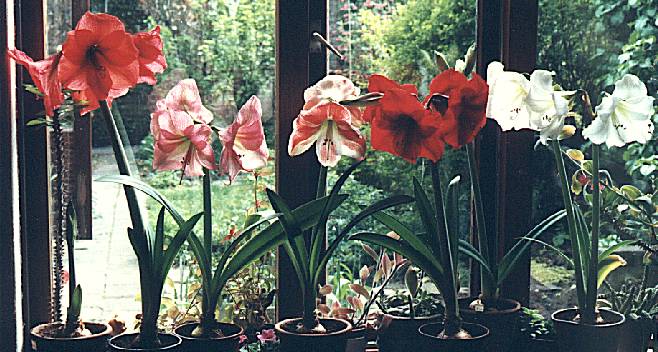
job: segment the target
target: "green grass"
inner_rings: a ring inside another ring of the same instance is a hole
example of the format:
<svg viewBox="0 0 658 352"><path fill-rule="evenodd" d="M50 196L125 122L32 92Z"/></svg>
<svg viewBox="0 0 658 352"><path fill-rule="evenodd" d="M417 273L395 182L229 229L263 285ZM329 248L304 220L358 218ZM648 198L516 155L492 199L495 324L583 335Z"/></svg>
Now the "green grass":
<svg viewBox="0 0 658 352"><path fill-rule="evenodd" d="M570 281L573 277L574 271L561 266L556 266L548 264L534 260L532 260L531 267L531 276L536 280L541 283L545 285L558 285L563 284Z"/></svg>

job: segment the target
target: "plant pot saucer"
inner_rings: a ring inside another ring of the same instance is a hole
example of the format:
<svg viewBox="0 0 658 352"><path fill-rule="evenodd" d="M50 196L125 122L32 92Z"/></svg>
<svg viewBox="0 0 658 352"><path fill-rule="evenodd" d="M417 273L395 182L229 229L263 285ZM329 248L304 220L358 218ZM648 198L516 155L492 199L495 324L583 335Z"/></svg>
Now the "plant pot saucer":
<svg viewBox="0 0 658 352"><path fill-rule="evenodd" d="M68 337L64 338L48 336L48 332L61 328L64 323L49 323L36 326L30 330L32 349L39 352L63 352L61 351L74 352L101 351L106 349L108 340L111 336L112 328L107 324L84 322L85 328L89 330L92 334L88 336L74 337Z"/></svg>

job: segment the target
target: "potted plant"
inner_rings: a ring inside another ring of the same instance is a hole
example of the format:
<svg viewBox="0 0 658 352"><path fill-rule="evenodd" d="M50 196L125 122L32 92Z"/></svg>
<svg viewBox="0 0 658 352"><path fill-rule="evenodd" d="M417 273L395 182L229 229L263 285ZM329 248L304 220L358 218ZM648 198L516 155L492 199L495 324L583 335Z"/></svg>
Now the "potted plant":
<svg viewBox="0 0 658 352"><path fill-rule="evenodd" d="M475 73L470 80L463 73L453 69L447 69L434 78L430 87L431 94L422 104L409 88L386 79L381 98L375 106L371 107L371 137L373 147L402 157L409 162L415 163L417 158L423 157L429 160L434 202L430 202L427 192L418 180L414 178L414 193L416 205L424 230L424 234L416 234L404 224L391 217L383 222L399 236L401 240L370 233L360 233L351 238L376 244L397 252L410 260L432 279L442 295L445 309L444 322L422 325L419 330L426 348L459 351L479 351L489 335L488 329L482 325L463 322L457 299L459 284L457 279L456 262L458 247L459 218L457 204L457 188L459 177L454 178L448 187L445 199L438 164L447 143L455 149L472 142L486 121L485 110L487 103L487 84ZM448 94L440 93L445 89L449 89Z"/></svg>
<svg viewBox="0 0 658 352"><path fill-rule="evenodd" d="M647 277L645 276L643 282L636 284L631 283L622 285L619 289L614 289L611 285L606 282L606 286L611 293L604 295L604 300L610 303L610 308L622 314L626 317L626 321L622 327L621 336L617 352L643 352L648 350L651 336L655 331L654 317L658 314L658 287L647 287L646 283Z"/></svg>
<svg viewBox="0 0 658 352"><path fill-rule="evenodd" d="M519 325L520 329L521 342L513 345L517 347L515 350L521 352L526 351L551 352L557 350L557 343L554 328L551 321L546 319L536 310L523 307L520 313Z"/></svg>
<svg viewBox="0 0 658 352"><path fill-rule="evenodd" d="M67 208L66 227L66 241L68 257L69 284L69 306L67 310L66 320L64 323L58 322L39 325L31 329L30 333L33 348L37 351L53 352L66 351L77 352L97 350L104 350L107 346L107 342L111 335L112 329L108 324L104 324L80 321L80 316L82 301L82 288L76 283L74 252L74 239L77 232L75 209L70 202Z"/></svg>
<svg viewBox="0 0 658 352"><path fill-rule="evenodd" d="M287 236L282 246L291 259L303 296L303 314L301 318L287 319L279 322L275 326L282 351L344 351L346 340L351 329L351 324L344 320L329 318L318 319L316 308L319 287L323 280L323 272L331 257L352 228L365 218L380 210L410 202L410 196L397 196L378 201L370 205L354 216L329 245L326 250L321 249L326 240L327 221L333 210L346 200L347 195L340 194L341 188L351 174L359 165L360 161L355 163L342 173L330 191L320 216L312 226L308 236L304 236L305 224L304 219L294 213L301 208L292 210L280 196L271 190L267 190L268 197L274 210L279 214L278 218ZM358 98L359 90L348 78L338 75L328 75L304 92L305 103L303 109L293 123L293 131L289 140L288 152L292 157L303 153L315 144L317 156L321 165L316 198L320 199L327 194L327 168L335 166L343 155L362 160L365 152L365 140L357 128L362 124L360 108L349 103L340 103Z"/></svg>
<svg viewBox="0 0 658 352"><path fill-rule="evenodd" d="M621 313L597 307L598 288L609 272L624 264L623 258L612 254L618 246L600 252L599 245L601 202L601 189L611 183L601 177L600 162L600 144L606 143L610 147L619 147L635 141L645 143L652 135L653 125L650 119L653 112L653 98L647 95L646 86L635 76L627 74L615 84L615 91L610 95L605 95L594 113L588 94L583 91L568 91L554 90L552 79L553 73L543 70L534 71L529 80L517 73L503 71L501 63L494 63L489 66L491 93L488 115L496 119L504 130L529 128L540 132L540 142L551 144L555 157L567 219L567 227L571 242L578 306L558 311L552 315L561 348L567 351L594 350L616 352L621 327L625 318ZM591 224L587 223L581 209L572 197L562 151L559 140L574 135L576 127L564 125L569 111L568 98L577 96L582 100L585 120L593 121L583 131L583 136L591 141L592 160L584 160L582 153L573 152L566 154L579 164L588 191L584 201L591 204Z"/></svg>

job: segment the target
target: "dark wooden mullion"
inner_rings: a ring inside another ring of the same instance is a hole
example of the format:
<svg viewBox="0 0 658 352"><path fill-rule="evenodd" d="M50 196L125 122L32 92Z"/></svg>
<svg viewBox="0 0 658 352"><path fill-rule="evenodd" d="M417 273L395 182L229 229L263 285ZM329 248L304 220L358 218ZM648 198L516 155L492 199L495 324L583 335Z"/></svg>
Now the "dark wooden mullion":
<svg viewBox="0 0 658 352"><path fill-rule="evenodd" d="M93 112L83 117L75 119L73 129L73 154L76 157L71 160L70 180L71 192L78 216L78 238L83 239L92 239L92 165L91 161L92 145L92 118ZM89 0L71 0L72 26L74 27L85 12L90 9L90 4Z"/></svg>
<svg viewBox="0 0 658 352"><path fill-rule="evenodd" d="M499 190L498 229L500 236L499 250L501 253L512 247L519 237L523 236L531 228L533 183L530 171L535 139L535 133L531 131L516 131L512 133L505 133L501 135L499 147ZM537 52L538 0L519 1L515 0L504 0L503 25L503 62L508 70L523 72L530 72L535 69ZM504 284L502 290L502 295L518 300L526 306L529 302L530 270L530 253L522 259L521 263Z"/></svg>
<svg viewBox="0 0 658 352"><path fill-rule="evenodd" d="M319 172L319 165L313 148L304 154L293 158L288 155L288 139L292 131L292 122L303 106L303 92L310 84L314 83L326 74L327 67L326 54L319 53L311 54L309 50L312 32L317 31L326 36L326 27L327 5L326 0L304 0L296 1L278 0L276 4L276 129L276 190L292 206L298 206L314 198L316 194L317 180ZM278 276L277 285L278 289L277 302L277 319L281 319L301 316L302 308L302 296L294 270L284 250L278 250L277 270Z"/></svg>
<svg viewBox="0 0 658 352"><path fill-rule="evenodd" d="M28 299L29 314L26 318L29 326L48 321L50 317L50 294L52 287L50 220L49 206L51 193L49 171L50 166L48 132L45 126L26 127L26 123L44 110L43 101L26 91L19 85L18 97L19 115L18 125L19 157L21 188L20 198L22 235L25 249L24 267L27 271ZM47 53L45 39L45 4L43 0L22 0L19 6L21 22L18 26L17 46L35 60L43 59ZM24 69L18 68L18 75L24 84L32 82Z"/></svg>

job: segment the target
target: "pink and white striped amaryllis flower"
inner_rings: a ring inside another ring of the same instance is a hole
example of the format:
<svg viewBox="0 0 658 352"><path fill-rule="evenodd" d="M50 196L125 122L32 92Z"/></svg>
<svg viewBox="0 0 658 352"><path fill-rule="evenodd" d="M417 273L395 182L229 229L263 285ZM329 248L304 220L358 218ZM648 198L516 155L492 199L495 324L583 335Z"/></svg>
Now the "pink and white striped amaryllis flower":
<svg viewBox="0 0 658 352"><path fill-rule="evenodd" d="M231 183L240 171L245 171L250 172L256 169L266 166L269 154L262 124L262 113L261 102L257 96L252 96L241 108L233 123L225 129L221 129L218 134L223 146L220 162L220 169L229 176Z"/></svg>
<svg viewBox="0 0 658 352"><path fill-rule="evenodd" d="M212 129L206 124L198 123L186 112L167 108L166 102L161 100L158 104L158 109L151 116L151 131L154 137L154 151L153 168L157 170L183 170L186 176L200 176L204 174L204 169L215 169L215 156L211 145Z"/></svg>
<svg viewBox="0 0 658 352"><path fill-rule="evenodd" d="M355 98L360 94L359 90L348 78L338 75L329 75L306 90L304 94L305 102L304 108L293 122L293 131L289 140L288 151L291 156L300 155L309 149L312 145L316 143L316 153L319 161L323 166L330 167L335 166L343 155L357 159L363 158L365 151L365 140L357 129L361 122L361 111L353 106L349 108L340 104L340 101Z"/></svg>
<svg viewBox="0 0 658 352"><path fill-rule="evenodd" d="M605 143L609 147L621 147L632 142L646 143L651 138L654 128L651 118L654 111L653 105L654 97L648 96L646 85L636 76L627 73L623 78L615 83L615 88L612 95L606 95L596 109L597 117L591 124L583 130L583 136L598 145Z"/></svg>
<svg viewBox="0 0 658 352"><path fill-rule="evenodd" d="M202 103L198 88L195 79L185 79L182 80L168 92L165 98L166 107L171 110L185 112L197 122L205 124L210 124L213 119L213 115Z"/></svg>

